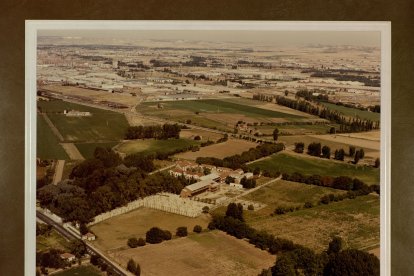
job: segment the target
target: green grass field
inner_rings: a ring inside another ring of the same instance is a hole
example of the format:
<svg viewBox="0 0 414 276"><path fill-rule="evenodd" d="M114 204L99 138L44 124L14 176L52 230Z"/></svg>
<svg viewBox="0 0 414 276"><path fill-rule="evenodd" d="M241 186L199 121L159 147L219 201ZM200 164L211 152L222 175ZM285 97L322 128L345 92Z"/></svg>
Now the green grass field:
<svg viewBox="0 0 414 276"><path fill-rule="evenodd" d="M59 143L59 140L52 131L42 116L42 115L37 114L37 150L36 157L43 159L58 159L63 160L70 159L66 153L63 148Z"/></svg>
<svg viewBox="0 0 414 276"><path fill-rule="evenodd" d="M367 111L360 110L355 108L351 108L343 106L335 105L337 104L325 103L320 103L330 109L335 110L345 115L345 116L358 117L362 119L365 119L375 121L379 121L380 119L380 113L378 113Z"/></svg>
<svg viewBox="0 0 414 276"><path fill-rule="evenodd" d="M248 165L251 168L259 167L261 170L276 171L283 173L290 173L299 172L305 175L336 176L346 176L358 178L368 184L378 184L380 179L380 170L375 168L349 164L320 158L313 158L305 156L302 158L285 153L280 153L273 155L269 158L252 163Z"/></svg>
<svg viewBox="0 0 414 276"><path fill-rule="evenodd" d="M211 99L211 100L180 101L165 102L161 104L163 104L164 108L177 109L181 109L188 110L192 112L224 113L237 114L242 114L246 116L255 118L257 117L290 118L294 118L298 119L303 117L295 115L279 112L271 110L263 109L248 105L235 103L227 101ZM144 103L144 105L154 105L154 103Z"/></svg>
<svg viewBox="0 0 414 276"><path fill-rule="evenodd" d="M107 148L107 147L111 148L117 145L119 143L117 142L107 142L105 143L77 143L75 144L82 156L88 159L89 158L93 158L94 150L95 152L96 147L100 147Z"/></svg>
<svg viewBox="0 0 414 276"><path fill-rule="evenodd" d="M247 212L246 219L248 224L257 229L261 229L280 237L285 238L319 251L325 250L332 236L337 235L344 240L346 248L354 248L363 249L377 247L379 246L380 232L380 198L376 195L359 196L355 199L347 199L339 202L335 202L328 205L321 205L308 209L304 209L282 215L274 216L258 216Z"/></svg>
<svg viewBox="0 0 414 276"><path fill-rule="evenodd" d="M123 114L101 109L94 108L90 107L58 100L52 101L39 101L38 105L43 112L47 112L50 119L62 135L65 140L78 142L85 141L91 142L108 141L118 141L122 139L128 126L128 122ZM92 116L88 117L67 117L62 113L65 110L88 111L92 113Z"/></svg>
<svg viewBox="0 0 414 276"><path fill-rule="evenodd" d="M81 265L83 266L72 268L55 274L53 275L64 276L98 276L102 275L101 271L97 268L91 265Z"/></svg>
<svg viewBox="0 0 414 276"><path fill-rule="evenodd" d="M128 154L136 153L140 152L144 153L165 152L170 152L178 149L182 149L192 145L197 145L201 142L188 139L176 139L160 140L148 139L146 140L133 140L124 142L118 145L116 148L117 151Z"/></svg>
<svg viewBox="0 0 414 276"><path fill-rule="evenodd" d="M330 188L304 184L281 180L280 180L271 184L261 188L243 197L242 199L264 203L268 206L251 214L257 215L266 214L268 215L273 212L276 207L303 207L305 202L310 202L316 205L319 201L321 197L327 194L340 194L346 192Z"/></svg>
<svg viewBox="0 0 414 276"><path fill-rule="evenodd" d="M36 239L36 251L41 251L48 250L53 248L56 249L60 249L66 251L69 249L69 242L64 239L56 230L52 229L49 236L41 235L37 236Z"/></svg>

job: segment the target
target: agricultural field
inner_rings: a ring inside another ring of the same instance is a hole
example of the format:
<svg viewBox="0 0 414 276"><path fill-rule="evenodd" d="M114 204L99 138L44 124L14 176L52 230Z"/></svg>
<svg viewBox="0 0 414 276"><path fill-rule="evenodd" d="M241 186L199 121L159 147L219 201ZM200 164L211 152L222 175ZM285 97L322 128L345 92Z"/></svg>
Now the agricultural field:
<svg viewBox="0 0 414 276"><path fill-rule="evenodd" d="M303 142L305 145L305 150L309 144L314 142L319 143L323 146L326 145L331 148L331 152L332 154L335 150L344 149L347 154L349 150L349 146L353 146L357 149L363 148L365 152L365 159L370 160L372 164L375 159L380 157L380 144L379 131L374 131L370 132L359 133L345 134L339 134L333 135L334 134L319 135L301 135L283 136L279 136L278 141L285 143L287 147L293 149L295 143L299 142Z"/></svg>
<svg viewBox="0 0 414 276"><path fill-rule="evenodd" d="M338 202L334 202L327 205L319 205L309 209L304 209L282 215L268 216L261 216L247 215L246 218L248 224L257 229L264 230L279 237L289 239L296 243L302 244L320 252L326 249L330 241L332 236L336 235L341 237L344 241L346 248L354 248L368 250L378 248L380 239L380 200L379 195L371 195L357 197L356 199L348 199Z"/></svg>
<svg viewBox="0 0 414 276"><path fill-rule="evenodd" d="M45 235L40 235L36 237L36 251L42 251L52 249L60 249L65 251L68 250L69 246L69 242L56 231L56 230L52 229L50 233L51 234L47 236Z"/></svg>
<svg viewBox="0 0 414 276"><path fill-rule="evenodd" d="M301 114L293 114L289 112L260 108L255 106L255 101L246 99L239 99L240 103L236 103L229 100L223 100L211 99L209 100L179 101L163 102L158 103L154 102L147 102L142 104L137 107L137 111L144 114L163 118L181 122L187 122L187 119L192 124L214 129L226 131L232 131L236 123L241 120L247 122L273 122L300 121L309 119L309 117ZM253 104L247 105L244 101L252 102Z"/></svg>
<svg viewBox="0 0 414 276"><path fill-rule="evenodd" d="M66 102L59 100L53 100L51 101L39 101L38 106L44 113L45 111L52 122L62 135L65 141L70 142L85 142L118 141L123 139L128 123L124 115L116 112L100 109L82 105ZM68 117L62 113L65 110L73 110L86 112L90 112L93 116L85 117Z"/></svg>
<svg viewBox="0 0 414 276"><path fill-rule="evenodd" d="M311 202L314 206L318 203L321 197L328 194L343 194L347 192L330 188L287 181L279 180L259 189L243 197L241 199L263 203L267 205L266 207L252 213L256 216L267 215L272 214L276 207L303 207L304 203ZM250 214L251 212L246 213Z"/></svg>
<svg viewBox="0 0 414 276"><path fill-rule="evenodd" d="M89 158L93 158L94 150L95 152L96 147L111 148L112 148L118 144L118 142L107 142L105 143L77 143L75 144L77 148L84 158L88 159Z"/></svg>
<svg viewBox="0 0 414 276"><path fill-rule="evenodd" d="M367 184L379 184L380 178L380 174L379 169L371 167L358 165L348 164L344 162L330 160L314 157L309 157L304 153L302 157L298 154L291 154L283 152L284 153L278 153L268 158L251 163L248 166L253 169L257 167L262 170L273 171L292 174L293 173L298 172L304 175L337 176L348 176L357 178L363 181Z"/></svg>
<svg viewBox="0 0 414 276"><path fill-rule="evenodd" d="M66 160L70 158L66 153L62 146L59 144L59 140L46 122L42 115L37 114L37 152L36 154L38 158L45 159L53 159Z"/></svg>
<svg viewBox="0 0 414 276"><path fill-rule="evenodd" d="M289 125L269 126L266 125L262 126L257 126L252 128L267 136L272 136L274 129L277 128L279 129L279 135L294 135L317 134L325 134L329 132L330 128L335 125L321 124L315 124L311 125L307 124L297 124L293 125Z"/></svg>
<svg viewBox="0 0 414 276"><path fill-rule="evenodd" d="M175 139L161 140L147 139L145 140L132 140L126 141L116 146L114 149L119 152L126 154L131 154L140 152L143 153L152 153L159 152L166 153L177 150L186 148L190 146L195 146L200 144L200 141L196 141L188 139Z"/></svg>
<svg viewBox="0 0 414 276"><path fill-rule="evenodd" d="M97 276L106 275L97 268L91 265L84 265L77 267L65 270L66 271L59 272L53 275L62 276Z"/></svg>
<svg viewBox="0 0 414 276"><path fill-rule="evenodd" d="M330 103L321 102L321 106L322 105L332 110L335 110L341 113L346 116L351 117L358 117L362 119L374 121L379 121L380 119L380 113L373 112L369 111L360 110L356 108L351 108L334 104Z"/></svg>
<svg viewBox="0 0 414 276"><path fill-rule="evenodd" d="M210 220L209 216L203 214L196 218L192 218L148 208L139 208L139 209L117 216L99 223L92 226L91 229L99 238L93 243L105 251L127 247L127 240L132 237L140 237L144 238L147 231L152 227L160 227L161 229L168 230L174 235L177 228L181 226L187 226L189 231L192 232L193 227L198 224L204 229L206 228Z"/></svg>
<svg viewBox="0 0 414 276"><path fill-rule="evenodd" d="M140 264L143 275L180 275L184 276L201 275L209 276L222 275L258 275L263 269L274 265L276 257L263 250L257 248L247 242L228 235L220 231L211 231L198 234L191 234L187 237L183 238L175 239L158 244L145 246L112 253L111 257L125 266L129 259L133 259Z"/></svg>
<svg viewBox="0 0 414 276"><path fill-rule="evenodd" d="M194 160L198 157L213 157L222 158L233 155L238 154L249 149L257 146L256 143L244 140L236 139L229 139L228 141L204 147L201 147L199 151L194 152L190 151L184 153L180 153L174 156L180 159Z"/></svg>
<svg viewBox="0 0 414 276"><path fill-rule="evenodd" d="M180 132L180 138L193 139L194 139L195 136L199 136L201 137L201 141L216 141L225 136L219 133L198 129L182 129Z"/></svg>
<svg viewBox="0 0 414 276"><path fill-rule="evenodd" d="M55 92L72 97L86 97L92 100L97 102L102 101L107 101L126 105L133 106L139 102L139 97L133 97L128 93L109 93L108 91L96 90L72 86L67 86L57 85L51 84L53 85L47 85L43 87L44 89Z"/></svg>

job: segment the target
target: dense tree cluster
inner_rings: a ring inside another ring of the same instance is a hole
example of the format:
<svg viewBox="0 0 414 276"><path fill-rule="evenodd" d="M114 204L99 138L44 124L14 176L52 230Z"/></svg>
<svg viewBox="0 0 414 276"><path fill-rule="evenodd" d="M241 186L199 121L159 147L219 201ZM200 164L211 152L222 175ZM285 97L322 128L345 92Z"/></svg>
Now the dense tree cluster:
<svg viewBox="0 0 414 276"><path fill-rule="evenodd" d="M347 249L329 256L329 260L325 266L323 272L323 276L342 276L365 275L371 275L373 276L380 275L380 263L378 258L374 255L363 251L352 249Z"/></svg>
<svg viewBox="0 0 414 276"><path fill-rule="evenodd" d="M363 83L366 86L376 87L380 87L380 78L375 77L371 78L366 76L358 75L342 74L338 73L334 73L327 71L321 71L311 74L311 77L326 78L333 78L338 81L354 81Z"/></svg>
<svg viewBox="0 0 414 276"><path fill-rule="evenodd" d="M245 175L240 181L240 184L244 187L242 188L248 189L255 188L256 186L256 179L252 178L247 179Z"/></svg>
<svg viewBox="0 0 414 276"><path fill-rule="evenodd" d="M308 145L308 149L307 153L312 156L315 156L320 157L321 155L322 150L321 149L321 144L319 143L314 142Z"/></svg>
<svg viewBox="0 0 414 276"><path fill-rule="evenodd" d="M134 139L146 139L153 138L158 139L179 138L180 130L181 132L181 127L177 124L163 124L165 125L136 126L132 126L127 128L125 136L125 139L131 140Z"/></svg>
<svg viewBox="0 0 414 276"><path fill-rule="evenodd" d="M243 208L242 204L238 203L239 204L234 203L230 203L227 208L226 213L226 217L231 217L238 220L243 221L244 221L243 214Z"/></svg>
<svg viewBox="0 0 414 276"><path fill-rule="evenodd" d="M56 249L49 249L51 250L40 252L42 251L36 252L36 266L42 267L45 268L56 268L54 269L60 268L64 268L68 265L60 256L63 252L62 250Z"/></svg>
<svg viewBox="0 0 414 276"><path fill-rule="evenodd" d="M335 150L334 154L334 158L335 160L344 161L345 155L345 151L342 149L338 149L340 150Z"/></svg>
<svg viewBox="0 0 414 276"><path fill-rule="evenodd" d="M303 89L296 92L296 97L302 98L308 101L314 100L317 101L323 101L327 102L329 101L329 97L328 96L325 92L318 90L311 90Z"/></svg>
<svg viewBox="0 0 414 276"><path fill-rule="evenodd" d="M161 192L168 192L179 194L184 186L189 184L187 179L183 177L176 178L166 173L158 173L149 175L143 170L152 170L153 166L151 160L141 156L137 156L127 157L125 163L129 165L135 165L140 167L128 167L123 164L118 164L121 161L117 155L106 150L97 149L95 153L95 158L85 160L73 169L70 175L71 181L57 185L48 185L38 190L37 197L41 206L49 209L53 212L60 216L66 221L76 221L84 223L90 222L94 216L124 205L136 199Z"/></svg>
<svg viewBox="0 0 414 276"><path fill-rule="evenodd" d="M304 151L305 146L303 142L298 142L294 144L295 146L295 147L294 151L298 153L303 153Z"/></svg>
<svg viewBox="0 0 414 276"><path fill-rule="evenodd" d="M276 153L284 149L284 145L281 143L274 144L270 143L263 143L254 148L249 149L248 151L221 159L213 157L198 157L196 160L197 163L202 164L208 164L221 167L226 167L234 169L242 168L245 163L256 160L263 157Z"/></svg>

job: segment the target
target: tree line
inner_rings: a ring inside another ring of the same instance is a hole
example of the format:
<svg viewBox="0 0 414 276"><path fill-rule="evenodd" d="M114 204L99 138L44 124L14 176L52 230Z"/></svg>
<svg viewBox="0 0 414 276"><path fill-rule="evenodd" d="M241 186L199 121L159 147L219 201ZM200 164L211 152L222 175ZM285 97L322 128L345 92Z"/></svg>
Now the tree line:
<svg viewBox="0 0 414 276"><path fill-rule="evenodd" d="M352 191L362 194L368 194L372 192L380 193L380 185L376 184L372 185L367 185L362 181L356 178L351 178L347 176L340 176L336 177L328 176L321 176L317 175L307 176L301 174L301 173L296 172L292 174L282 173L282 179L284 180L318 186L328 187L341 190Z"/></svg>
<svg viewBox="0 0 414 276"><path fill-rule="evenodd" d="M226 167L234 169L242 168L243 170L247 169L245 163L256 160L263 157L276 153L284 149L284 143L278 143L274 144L272 143L263 143L253 148L238 154L221 159L214 157L199 157L196 159L196 163L201 164L207 164L219 167Z"/></svg>
<svg viewBox="0 0 414 276"><path fill-rule="evenodd" d="M151 138L158 139L165 139L174 138L178 139L180 134L181 128L178 124L163 124L165 125L135 126L131 126L127 128L125 135L125 139L129 140L138 139L147 139Z"/></svg>
<svg viewBox="0 0 414 276"><path fill-rule="evenodd" d="M307 113L321 118L326 119L334 123L339 124L339 129L334 131L342 133L353 132L371 131L369 130L379 129L380 126L379 121L374 121L357 118L347 118L338 111L332 110L326 107L319 107L312 104L304 100L295 100L291 99L281 96L276 96L275 100L277 104L284 106ZM272 102L274 97L275 96L268 96L259 94L254 96L253 99Z"/></svg>

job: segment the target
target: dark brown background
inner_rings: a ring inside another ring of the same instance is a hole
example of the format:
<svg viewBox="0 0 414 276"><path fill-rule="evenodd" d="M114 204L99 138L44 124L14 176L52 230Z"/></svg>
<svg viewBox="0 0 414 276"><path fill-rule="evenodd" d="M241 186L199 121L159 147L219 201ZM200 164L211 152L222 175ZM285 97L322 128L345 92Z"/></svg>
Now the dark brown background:
<svg viewBox="0 0 414 276"><path fill-rule="evenodd" d="M261 0L252 1L236 0L229 1L223 0L196 1L182 0L155 1L109 0L93 1L87 0L0 0L0 123L1 134L0 149L0 275L13 276L23 275L24 249L24 19L103 19L134 20L144 19L183 20L301 20L392 21L392 196L392 275L411 275L414 270L413 254L414 212L414 138L414 122L413 71L414 4L411 0L372 1L344 0L340 1L326 0L285 0L281 1Z"/></svg>

